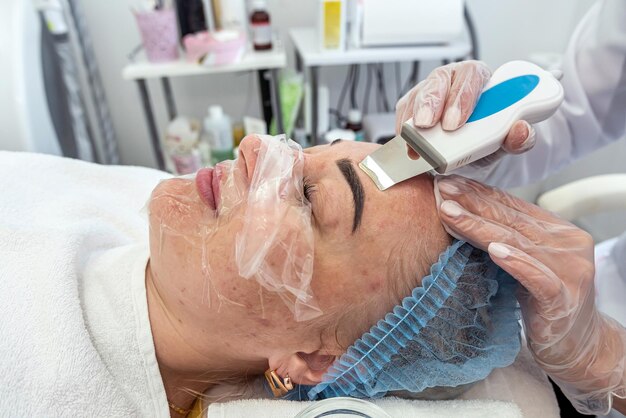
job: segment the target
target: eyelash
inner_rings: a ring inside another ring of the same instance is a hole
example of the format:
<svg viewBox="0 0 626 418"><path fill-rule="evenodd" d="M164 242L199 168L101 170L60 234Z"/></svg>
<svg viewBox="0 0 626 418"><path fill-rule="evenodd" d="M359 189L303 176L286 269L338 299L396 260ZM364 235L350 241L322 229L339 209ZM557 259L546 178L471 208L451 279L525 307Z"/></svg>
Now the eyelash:
<svg viewBox="0 0 626 418"><path fill-rule="evenodd" d="M315 185L311 183L310 182L308 177L304 177L302 181L303 190L303 194L306 200L310 203L311 203L311 196L314 192L315 194L316 189Z"/></svg>

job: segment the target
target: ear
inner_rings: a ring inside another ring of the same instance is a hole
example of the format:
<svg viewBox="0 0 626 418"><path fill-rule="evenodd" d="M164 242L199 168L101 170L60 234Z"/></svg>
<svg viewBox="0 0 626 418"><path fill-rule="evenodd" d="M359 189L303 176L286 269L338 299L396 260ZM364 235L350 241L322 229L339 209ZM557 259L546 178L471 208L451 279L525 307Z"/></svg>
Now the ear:
<svg viewBox="0 0 626 418"><path fill-rule="evenodd" d="M294 383L305 385L315 385L321 382L323 376L334 361L336 357L332 355L322 354L318 351L311 353L304 353L302 352L294 353L285 357L273 359L269 360L270 369L276 370L277 374L283 379L288 375Z"/></svg>

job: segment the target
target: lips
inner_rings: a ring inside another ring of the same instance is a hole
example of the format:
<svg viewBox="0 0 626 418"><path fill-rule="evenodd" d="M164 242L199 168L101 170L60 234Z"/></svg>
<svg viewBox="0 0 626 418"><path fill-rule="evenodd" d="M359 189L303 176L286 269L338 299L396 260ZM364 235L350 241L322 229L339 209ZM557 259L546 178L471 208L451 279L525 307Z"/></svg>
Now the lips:
<svg viewBox="0 0 626 418"><path fill-rule="evenodd" d="M217 209L219 201L219 191L220 187L219 180L221 176L217 173L216 173L214 168L203 168L197 172L196 178L195 180L198 193L202 201L213 210Z"/></svg>

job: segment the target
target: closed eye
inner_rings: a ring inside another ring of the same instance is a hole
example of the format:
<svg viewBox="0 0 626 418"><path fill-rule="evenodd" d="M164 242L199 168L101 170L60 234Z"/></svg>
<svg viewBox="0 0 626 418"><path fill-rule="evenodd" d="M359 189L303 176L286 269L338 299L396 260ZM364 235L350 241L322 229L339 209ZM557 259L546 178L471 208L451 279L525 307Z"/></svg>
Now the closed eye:
<svg viewBox="0 0 626 418"><path fill-rule="evenodd" d="M312 195L316 192L316 187L315 185L311 183L309 178L305 176L302 181L302 186L303 194L308 203L311 203L311 199Z"/></svg>

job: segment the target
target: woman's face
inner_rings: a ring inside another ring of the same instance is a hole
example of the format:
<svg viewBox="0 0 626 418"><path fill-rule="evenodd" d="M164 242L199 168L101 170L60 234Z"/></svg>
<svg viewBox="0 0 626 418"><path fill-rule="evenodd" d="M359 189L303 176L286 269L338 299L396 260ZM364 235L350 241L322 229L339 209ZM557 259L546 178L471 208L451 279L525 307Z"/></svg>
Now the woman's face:
<svg viewBox="0 0 626 418"><path fill-rule="evenodd" d="M304 333L297 332L303 325L294 319L321 312L325 315L350 315L351 325L337 335L342 345L350 344L409 293L449 241L438 220L430 176L420 176L381 192L358 167L358 163L379 145L344 141L308 149L301 153L293 149L292 172L276 169L279 163L264 155L264 141L278 140L248 136L241 143L237 160L199 171L195 179L173 179L160 183L153 192L149 207L150 214L151 270L160 289L175 297L186 320L206 320L207 312L219 312L224 321L248 333L252 326L260 335L283 336L282 344L298 346L299 351L318 349L320 335L313 341L305 341ZM295 308L300 290L310 297L302 309ZM262 253L261 261L252 258Z"/></svg>

